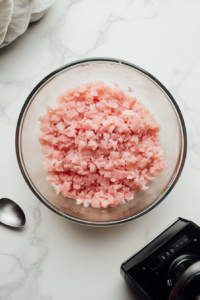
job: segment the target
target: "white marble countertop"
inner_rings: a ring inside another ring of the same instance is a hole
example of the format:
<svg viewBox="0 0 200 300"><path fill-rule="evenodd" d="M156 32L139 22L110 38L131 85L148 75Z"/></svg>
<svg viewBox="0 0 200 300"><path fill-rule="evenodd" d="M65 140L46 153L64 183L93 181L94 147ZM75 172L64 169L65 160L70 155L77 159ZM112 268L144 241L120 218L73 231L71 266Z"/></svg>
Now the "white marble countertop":
<svg viewBox="0 0 200 300"><path fill-rule="evenodd" d="M0 50L0 130L1 144L0 151L1 181L0 198L9 197L21 205L27 217L27 224L23 230L13 230L1 225L0 230L0 300L81 300L124 300L137 299L119 273L120 264L179 216L190 219L200 225L200 87L199 83L200 71L200 20L199 15L200 1L171 0L57 0L47 13L44 18L29 27L25 34L10 45ZM178 183L168 197L155 209L137 220L120 226L108 228L94 228L82 226L63 219L42 205L29 189L19 170L15 153L15 127L20 110L26 98L32 89L42 78L55 69L69 62L82 58L95 56L114 57L131 62L147 70L160 80L169 90L175 98L183 114L186 124L188 136L188 153L184 169Z"/></svg>

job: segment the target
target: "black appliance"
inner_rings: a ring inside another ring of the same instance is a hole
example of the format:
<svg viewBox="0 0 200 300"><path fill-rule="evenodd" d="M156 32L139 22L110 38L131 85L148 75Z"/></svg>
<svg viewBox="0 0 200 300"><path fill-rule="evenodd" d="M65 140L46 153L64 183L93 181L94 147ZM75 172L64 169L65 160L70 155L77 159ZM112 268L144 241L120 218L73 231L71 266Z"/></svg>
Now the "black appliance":
<svg viewBox="0 0 200 300"><path fill-rule="evenodd" d="M130 284L137 295L143 300L200 300L200 228L193 222L180 218L178 218L175 222L168 227L139 251L123 263L122 263L120 272L126 281Z"/></svg>

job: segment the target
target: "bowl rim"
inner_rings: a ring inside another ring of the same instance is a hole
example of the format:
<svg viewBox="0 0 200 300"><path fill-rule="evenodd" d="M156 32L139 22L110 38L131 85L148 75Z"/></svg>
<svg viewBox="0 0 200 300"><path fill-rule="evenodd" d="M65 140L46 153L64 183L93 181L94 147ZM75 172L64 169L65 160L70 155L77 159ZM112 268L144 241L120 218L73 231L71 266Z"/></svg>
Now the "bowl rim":
<svg viewBox="0 0 200 300"><path fill-rule="evenodd" d="M17 123L15 135L15 148L18 164L21 172L27 184L36 197L47 207L57 214L69 220L80 224L101 227L117 225L129 222L138 218L144 215L160 204L171 191L174 187L178 180L182 172L184 165L186 157L187 151L187 135L185 123L180 108L171 94L163 84L156 78L151 74L145 70L136 65L123 60L105 57L93 57L91 58L87 58L74 61L63 66L53 71L41 80L30 93L24 103L20 112ZM138 71L143 74L156 84L164 91L173 105L178 116L181 126L182 139L183 143L182 152L177 174L166 191L161 197L160 199L141 212L131 217L124 219L115 221L107 222L96 222L83 220L78 218L67 215L61 212L46 201L45 202L39 192L34 188L34 184L31 183L31 179L29 177L26 173L26 169L22 162L21 155L20 141L22 124L23 126L24 115L33 97L36 93L48 80L64 70L76 65L85 63L96 62L102 62L112 62L117 64L121 64L132 68Z"/></svg>

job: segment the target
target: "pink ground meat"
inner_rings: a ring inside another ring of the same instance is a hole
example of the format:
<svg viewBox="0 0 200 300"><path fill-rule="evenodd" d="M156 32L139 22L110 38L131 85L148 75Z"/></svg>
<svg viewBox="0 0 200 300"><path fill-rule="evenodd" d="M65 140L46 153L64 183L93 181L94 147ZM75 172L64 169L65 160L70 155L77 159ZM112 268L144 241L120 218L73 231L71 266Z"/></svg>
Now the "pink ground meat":
<svg viewBox="0 0 200 300"><path fill-rule="evenodd" d="M96 208L114 206L132 200L138 191L147 189L147 182L152 180L164 169L163 152L161 148L159 135L160 127L148 110L142 103L124 91L116 85L112 87L106 85L102 82L90 82L68 90L49 106L46 115L39 117L41 133L37 134L42 147L42 156L44 167L48 172L47 179L55 189L57 193L62 193L64 197L68 197L76 199L77 204L91 205Z"/></svg>

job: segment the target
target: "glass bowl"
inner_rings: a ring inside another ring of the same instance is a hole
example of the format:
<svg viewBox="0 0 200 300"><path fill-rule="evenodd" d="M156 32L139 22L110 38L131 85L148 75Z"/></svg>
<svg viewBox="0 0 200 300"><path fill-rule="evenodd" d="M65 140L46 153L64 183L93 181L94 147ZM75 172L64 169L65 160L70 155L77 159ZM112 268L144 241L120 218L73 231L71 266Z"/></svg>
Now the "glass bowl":
<svg viewBox="0 0 200 300"><path fill-rule="evenodd" d="M124 61L106 58L92 58L74 62L64 66L56 70L43 79L33 90L27 98L19 116L16 132L16 150L18 163L23 176L29 187L42 203L54 212L67 219L88 225L99 226L106 226L119 224L130 221L139 217L151 210L161 202L169 193L175 185L180 175L183 168L186 155L187 145L186 129L182 115L178 106L173 97L161 83L149 73L134 65ZM106 208L99 208L85 207L82 205L77 205L75 200L63 197L61 194L57 195L54 189L46 179L47 174L43 167L41 156L41 146L36 136L40 131L38 118L46 112L47 106L56 100L58 96L64 92L69 88L90 81L95 81L100 80L108 84L112 85L116 83L126 91L130 87L132 90L131 94L141 100L155 117L161 128L160 134L162 147L164 151L164 159L167 165L165 169L149 184L149 188L136 194L134 200L114 207Z"/></svg>

